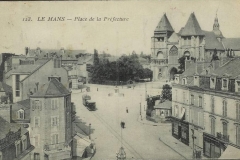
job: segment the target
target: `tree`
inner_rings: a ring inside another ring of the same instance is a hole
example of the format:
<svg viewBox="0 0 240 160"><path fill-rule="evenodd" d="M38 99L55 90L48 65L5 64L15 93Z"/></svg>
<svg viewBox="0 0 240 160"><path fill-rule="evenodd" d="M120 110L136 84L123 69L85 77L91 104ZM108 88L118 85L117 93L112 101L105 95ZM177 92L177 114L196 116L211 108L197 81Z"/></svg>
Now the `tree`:
<svg viewBox="0 0 240 160"><path fill-rule="evenodd" d="M172 101L172 87L170 85L166 84L164 86L163 84L161 96L163 100L167 100Z"/></svg>
<svg viewBox="0 0 240 160"><path fill-rule="evenodd" d="M99 63L98 51L95 49L94 50L94 59L93 63L96 67Z"/></svg>
<svg viewBox="0 0 240 160"><path fill-rule="evenodd" d="M179 72L178 73L180 74L184 72L185 70L185 61L187 57L185 56L183 56L178 59L179 65L178 70L179 68ZM191 61L192 59L195 63L196 59L197 58L192 57L191 56Z"/></svg>

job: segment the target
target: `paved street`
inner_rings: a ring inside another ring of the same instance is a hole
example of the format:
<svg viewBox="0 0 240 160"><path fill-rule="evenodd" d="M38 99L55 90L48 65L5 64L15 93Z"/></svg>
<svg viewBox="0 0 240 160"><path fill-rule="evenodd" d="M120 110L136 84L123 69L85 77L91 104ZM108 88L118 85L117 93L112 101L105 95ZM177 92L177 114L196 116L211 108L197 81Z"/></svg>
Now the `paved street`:
<svg viewBox="0 0 240 160"><path fill-rule="evenodd" d="M114 87L99 87L95 85L91 87L91 92L87 92L91 96L93 101L96 101L98 111L90 111L82 105L82 94L86 94L86 92L77 91L73 91L72 100L76 105L77 116L79 116L84 122L91 123L93 131L91 137L96 144L97 151L92 160L107 159L116 159L116 154L121 146L121 131L120 122L123 121L126 123L126 128L122 130L122 144L125 150L128 159L185 159L187 158L167 144L169 142L159 140L159 138L164 139L168 138L173 141L175 140L171 135L171 124L154 124L145 120L145 116L144 105L146 108L146 103L144 99L145 95L145 88L143 87L130 88L130 89L119 87L119 92L124 94L124 97L118 96L118 94L114 94ZM140 102L141 104L141 112L143 116L143 121L141 121L140 114ZM129 113L126 113L126 107L128 107ZM113 96L108 96L109 93L113 93Z"/></svg>

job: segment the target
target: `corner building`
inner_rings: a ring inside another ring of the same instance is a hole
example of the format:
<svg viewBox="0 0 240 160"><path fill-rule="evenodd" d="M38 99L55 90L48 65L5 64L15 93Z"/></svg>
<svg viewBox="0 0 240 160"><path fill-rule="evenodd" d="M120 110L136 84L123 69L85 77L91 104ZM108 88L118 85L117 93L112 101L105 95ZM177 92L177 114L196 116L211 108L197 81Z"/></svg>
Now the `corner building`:
<svg viewBox="0 0 240 160"><path fill-rule="evenodd" d="M66 159L70 159L72 155L72 113L71 98L71 94L56 78L52 78L48 83L42 85L36 93L30 96L30 101L31 105L30 112L30 130L31 140L35 148L32 159L37 160L47 160Z"/></svg>

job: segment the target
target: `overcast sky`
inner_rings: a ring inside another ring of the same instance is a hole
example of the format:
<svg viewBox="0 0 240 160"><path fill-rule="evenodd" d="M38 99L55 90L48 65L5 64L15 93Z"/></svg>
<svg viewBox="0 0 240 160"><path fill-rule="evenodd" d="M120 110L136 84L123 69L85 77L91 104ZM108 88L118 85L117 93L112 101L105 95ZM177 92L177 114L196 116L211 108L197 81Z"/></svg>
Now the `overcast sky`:
<svg viewBox="0 0 240 160"><path fill-rule="evenodd" d="M133 1L81 2L0 2L0 18L1 22L0 29L0 35L1 39L0 48L0 53L7 52L9 53L24 54L24 47L36 48L37 47L51 49L59 49L62 47L66 49L85 49L92 54L95 47L101 53L104 49L107 53L119 55L124 53L128 54L135 50L138 54L142 51L150 55L151 39L154 30L165 11L167 16L175 31L178 32L186 23L191 12L194 12L202 29L211 31L217 10L221 31L225 37L240 37L240 24L239 20L240 12L240 4L238 0L234 1L229 1L225 0L221 1L175 1ZM43 21L45 22L37 21L38 17L46 17L46 21L50 17L64 17L66 21L58 22ZM104 17L115 17L130 18L125 22L113 22L103 21ZM95 21L79 22L67 20L66 19L73 19L76 17L89 18L94 17ZM23 21L24 18L30 16L32 20L29 22ZM101 21L96 21L97 16L103 19Z"/></svg>

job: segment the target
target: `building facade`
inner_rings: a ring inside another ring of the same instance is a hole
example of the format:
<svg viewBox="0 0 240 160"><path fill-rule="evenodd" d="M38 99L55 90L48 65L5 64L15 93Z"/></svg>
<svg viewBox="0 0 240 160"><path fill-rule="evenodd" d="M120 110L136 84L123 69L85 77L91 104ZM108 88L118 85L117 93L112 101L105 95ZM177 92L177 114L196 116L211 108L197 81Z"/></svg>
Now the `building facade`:
<svg viewBox="0 0 240 160"><path fill-rule="evenodd" d="M202 30L200 26L194 13L191 13L184 27L183 26L177 34L174 30L172 26L165 13L164 14L154 31L154 35L151 39L151 69L153 72L153 81L164 80L174 80L174 75L179 72L178 65L179 67L178 59L183 56L189 59L193 58L198 61L206 62L210 62L213 57L218 56L219 59L223 59L226 57L233 57L240 54L239 50L240 38L225 38L222 34L218 20L217 14L214 22L212 31L206 31Z"/></svg>
<svg viewBox="0 0 240 160"><path fill-rule="evenodd" d="M72 113L71 94L58 80L54 78L47 83L41 86L42 89L30 96L30 130L31 140L35 148L32 159L36 160L40 159L40 160L44 159L50 160L71 158L72 154Z"/></svg>

